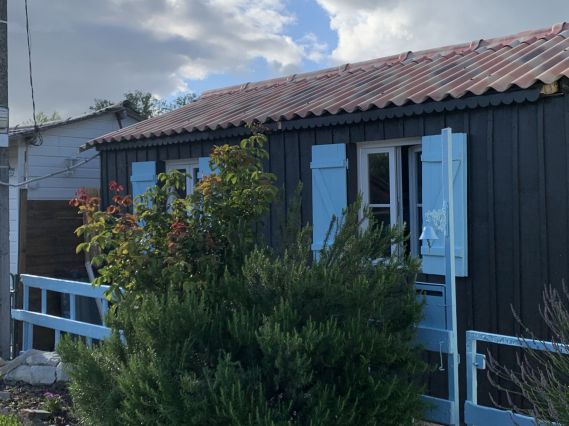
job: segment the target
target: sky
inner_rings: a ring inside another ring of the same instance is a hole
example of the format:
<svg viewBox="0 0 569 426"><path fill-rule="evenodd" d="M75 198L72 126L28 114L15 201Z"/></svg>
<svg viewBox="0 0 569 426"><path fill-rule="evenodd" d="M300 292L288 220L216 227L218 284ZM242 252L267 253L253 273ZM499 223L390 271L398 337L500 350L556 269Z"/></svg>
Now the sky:
<svg viewBox="0 0 569 426"><path fill-rule="evenodd" d="M95 97L119 101L125 92L135 90L149 91L159 98L170 98L184 92L202 93L206 90L324 68L409 51L419 50L546 27L569 19L569 0L208 0L28 0L32 45L33 77L37 110L50 114L56 110L63 118L87 112ZM9 0L9 101L12 126L32 116L23 0Z"/></svg>

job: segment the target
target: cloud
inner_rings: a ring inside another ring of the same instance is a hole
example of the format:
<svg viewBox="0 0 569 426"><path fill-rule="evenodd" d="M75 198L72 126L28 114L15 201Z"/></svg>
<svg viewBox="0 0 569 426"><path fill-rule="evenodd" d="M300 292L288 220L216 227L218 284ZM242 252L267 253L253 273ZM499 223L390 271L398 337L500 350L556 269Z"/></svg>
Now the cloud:
<svg viewBox="0 0 569 426"><path fill-rule="evenodd" d="M268 64L276 75L300 71L304 60L318 60L323 58L325 46L313 34L296 41L287 34L286 29L295 23L295 18L286 8L283 0L54 0L48 2L32 0L29 4L32 33L34 77L38 110L49 112L58 110L63 116L85 112L95 97L117 99L126 91L137 89L148 90L161 97L183 90L191 90L187 81L203 79L215 74L228 74L246 71L254 61L260 59ZM31 110L28 77L23 5L22 0L9 0L9 58L11 122L15 123L31 116Z"/></svg>
<svg viewBox="0 0 569 426"><path fill-rule="evenodd" d="M487 0L467 0L459 2L455 0L406 0L316 0L330 18L330 28L338 34L338 44L331 54L331 59L337 63L352 62L395 54L410 50L419 50L478 39L510 34L525 30L549 26L564 19L559 10L567 10L566 0L549 0L547 9L539 2L532 0L503 1Z"/></svg>

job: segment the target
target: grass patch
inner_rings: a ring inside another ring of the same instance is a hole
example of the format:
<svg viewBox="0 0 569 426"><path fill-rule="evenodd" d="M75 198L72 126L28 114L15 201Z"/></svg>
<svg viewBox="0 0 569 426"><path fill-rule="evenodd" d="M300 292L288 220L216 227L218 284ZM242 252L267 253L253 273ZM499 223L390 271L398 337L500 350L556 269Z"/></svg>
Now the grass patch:
<svg viewBox="0 0 569 426"><path fill-rule="evenodd" d="M20 420L14 415L6 415L0 414L0 426L21 426L22 424Z"/></svg>

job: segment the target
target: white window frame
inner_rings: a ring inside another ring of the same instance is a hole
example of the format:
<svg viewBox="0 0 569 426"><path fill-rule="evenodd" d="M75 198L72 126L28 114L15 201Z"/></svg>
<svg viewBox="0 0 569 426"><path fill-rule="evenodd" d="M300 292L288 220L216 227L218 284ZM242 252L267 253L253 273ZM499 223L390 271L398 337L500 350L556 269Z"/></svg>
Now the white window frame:
<svg viewBox="0 0 569 426"><path fill-rule="evenodd" d="M422 231L419 227L418 214L419 209L418 196L419 189L418 184L419 180L417 175L417 171L415 167L415 161L418 157L419 162L421 161L422 147L421 145L414 145L408 149L409 175L409 193L410 225L410 251L413 256L420 256L421 252L421 248L418 239ZM420 206L422 209L422 202Z"/></svg>
<svg viewBox="0 0 569 426"><path fill-rule="evenodd" d="M198 175L199 171L199 162L198 158L187 158L189 159L169 160L165 161L165 171L169 172L173 170L177 170L184 169L187 176L186 181L186 195L192 194L196 184L195 179Z"/></svg>
<svg viewBox="0 0 569 426"><path fill-rule="evenodd" d="M422 152L421 138L408 138L393 140L364 142L358 145L358 190L362 197L363 206L382 207L386 205L369 204L369 166L368 155L376 153L389 153L390 163L390 221L392 226L403 222L403 198L402 159L401 146L409 146L408 154L409 192L409 218L410 248L412 255L420 256L420 248L416 242L420 234L417 218L417 202L418 181L417 172L413 166L413 156L418 155Z"/></svg>
<svg viewBox="0 0 569 426"><path fill-rule="evenodd" d="M359 190L362 195L362 201L364 206L383 208L390 207L390 224L394 226L397 222L397 194L396 163L396 151L394 147L369 146L359 148L358 161L359 180L358 178ZM387 154L389 159L389 168L390 204L376 204L370 203L369 190L369 154Z"/></svg>

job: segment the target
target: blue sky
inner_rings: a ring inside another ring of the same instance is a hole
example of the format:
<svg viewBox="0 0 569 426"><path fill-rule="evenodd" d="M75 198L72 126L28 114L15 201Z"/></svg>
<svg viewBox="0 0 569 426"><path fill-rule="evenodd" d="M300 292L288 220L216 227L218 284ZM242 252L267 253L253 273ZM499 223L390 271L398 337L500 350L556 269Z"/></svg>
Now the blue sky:
<svg viewBox="0 0 569 426"><path fill-rule="evenodd" d="M547 27L569 18L569 2L565 0L549 0L545 3L530 0L200 0L28 0L32 33L35 92L38 109L47 113L57 111L64 117L85 113L96 97L120 101L124 92L138 89L148 91L161 98L167 98L186 91L201 93L205 90L307 71L399 53L515 33L526 30ZM22 0L9 0L9 97L12 125L31 117L30 89L28 80L26 42Z"/></svg>
<svg viewBox="0 0 569 426"><path fill-rule="evenodd" d="M330 28L330 20L325 10L315 0L286 0L286 9L294 16L294 21L286 29L286 34L296 40L300 40L308 33L313 33L321 43L326 44L325 57L320 61L314 61L307 58L302 58L300 71L307 72L317 70L332 65L331 61L327 58L338 41L337 33ZM211 74L207 79L199 80L188 80L188 84L192 91L200 93L206 90L235 85L239 85L245 82L256 81L277 77L282 74L262 58L256 58L249 65L246 70L232 73Z"/></svg>

